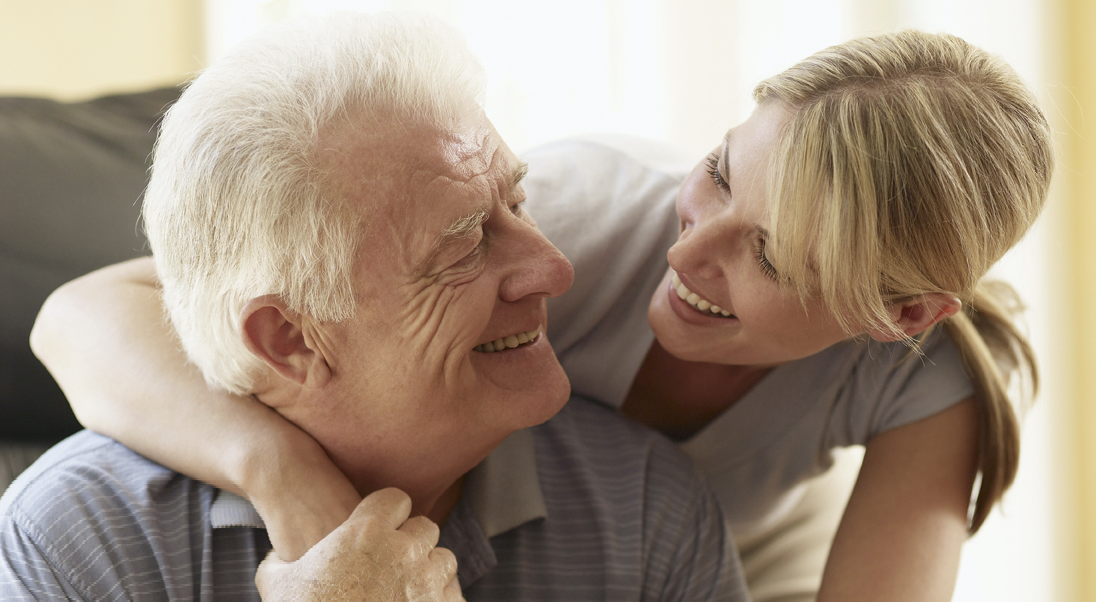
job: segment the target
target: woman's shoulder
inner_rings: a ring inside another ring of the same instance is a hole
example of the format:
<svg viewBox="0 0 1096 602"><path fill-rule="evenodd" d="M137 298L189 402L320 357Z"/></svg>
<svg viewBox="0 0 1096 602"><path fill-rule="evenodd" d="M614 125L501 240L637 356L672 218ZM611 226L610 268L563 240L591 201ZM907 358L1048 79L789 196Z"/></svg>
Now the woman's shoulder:
<svg viewBox="0 0 1096 602"><path fill-rule="evenodd" d="M566 294L548 300L548 336L576 392L616 406L621 403L652 339L646 320L648 302L666 269L666 251L676 240L679 226L674 205L681 175L657 168L657 162L644 162L622 149L597 141L578 139L552 143L524 154L530 168L526 186L528 210L550 241L559 248L575 267L574 284Z"/></svg>
<svg viewBox="0 0 1096 602"><path fill-rule="evenodd" d="M529 163L529 173L524 182L527 198L526 207L547 237L573 261L580 260L622 238L650 238L650 234L660 233L667 222L676 223L673 208L677 190L686 172L673 166L669 159L646 159L659 147L657 143L635 139L633 153L625 142L633 139L618 139L614 146L599 139L577 138L563 140L538 147L523 154L523 159Z"/></svg>

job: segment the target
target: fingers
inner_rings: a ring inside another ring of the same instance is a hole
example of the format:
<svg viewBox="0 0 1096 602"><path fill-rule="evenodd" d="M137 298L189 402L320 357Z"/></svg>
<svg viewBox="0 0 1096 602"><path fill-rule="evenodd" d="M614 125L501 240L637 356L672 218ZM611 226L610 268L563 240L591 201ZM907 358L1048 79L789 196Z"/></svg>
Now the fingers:
<svg viewBox="0 0 1096 602"><path fill-rule="evenodd" d="M445 602L465 602L457 577L453 577L443 590L442 595L442 600Z"/></svg>
<svg viewBox="0 0 1096 602"><path fill-rule="evenodd" d="M373 517L379 520L385 525L393 529L398 528L407 521L412 509L412 503L410 497L401 490L394 488L387 488L371 493L355 509L349 521L359 520Z"/></svg>
<svg viewBox="0 0 1096 602"><path fill-rule="evenodd" d="M292 567L292 564L287 563L280 558L274 550L271 550L266 557L260 564L256 573L255 580L256 585L261 597L265 597L264 592L273 590L273 584L284 580L286 576Z"/></svg>
<svg viewBox="0 0 1096 602"><path fill-rule="evenodd" d="M435 523L425 516L417 516L408 519L400 526L398 530L417 541L427 545L429 549L435 547L440 537L440 529Z"/></svg>
<svg viewBox="0 0 1096 602"><path fill-rule="evenodd" d="M429 553L429 560L436 569L448 578L455 580L458 567L457 560L454 554L446 548L436 547Z"/></svg>

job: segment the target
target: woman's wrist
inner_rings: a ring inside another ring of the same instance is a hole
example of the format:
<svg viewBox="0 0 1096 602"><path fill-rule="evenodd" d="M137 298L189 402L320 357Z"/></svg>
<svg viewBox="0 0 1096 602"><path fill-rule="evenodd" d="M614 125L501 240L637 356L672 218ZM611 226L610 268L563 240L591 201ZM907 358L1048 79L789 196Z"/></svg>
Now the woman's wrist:
<svg viewBox="0 0 1096 602"><path fill-rule="evenodd" d="M254 424L257 437L240 450L241 456L235 464L239 467L233 482L253 504L266 525L270 539L280 557L288 561L295 560L346 520L361 500L361 496L313 438L266 406L260 406L267 415Z"/></svg>

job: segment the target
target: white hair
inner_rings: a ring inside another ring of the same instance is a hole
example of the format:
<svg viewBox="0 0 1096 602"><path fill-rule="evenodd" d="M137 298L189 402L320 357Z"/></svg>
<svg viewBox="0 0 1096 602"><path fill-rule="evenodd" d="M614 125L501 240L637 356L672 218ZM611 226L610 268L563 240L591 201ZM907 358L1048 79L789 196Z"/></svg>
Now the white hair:
<svg viewBox="0 0 1096 602"><path fill-rule="evenodd" d="M165 306L185 351L210 383L238 393L249 393L264 364L243 345L239 312L250 299L277 294L291 310L325 322L342 321L353 315L355 286L352 278L361 230L358 214L326 181L316 162L318 136L335 121L348 118L365 127L369 116L394 115L412 122L445 125L482 107L485 78L482 69L458 33L437 21L420 16L351 13L274 27L217 61L194 80L165 117L156 147L150 183L144 200L143 219L161 281Z"/></svg>

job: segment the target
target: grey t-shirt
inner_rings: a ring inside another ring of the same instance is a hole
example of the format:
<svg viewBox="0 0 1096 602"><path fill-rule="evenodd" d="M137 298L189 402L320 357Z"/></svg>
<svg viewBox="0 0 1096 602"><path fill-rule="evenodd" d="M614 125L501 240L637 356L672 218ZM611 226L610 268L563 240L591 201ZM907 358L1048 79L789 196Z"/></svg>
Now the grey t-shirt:
<svg viewBox="0 0 1096 602"><path fill-rule="evenodd" d="M609 600L740 601L748 599L732 541L723 528L718 505L689 462L670 442L596 404L575 397L548 423L514 434L469 475L462 499L443 526L440 543L455 551L465 597L473 601ZM224 504L214 488L158 466L110 439L85 431L55 446L16 481L0 501L0 599L160 600L167 599L258 599L253 582L256 568L271 546L253 511Z"/></svg>
<svg viewBox="0 0 1096 602"><path fill-rule="evenodd" d="M655 336L647 324L647 306L667 268L666 251L676 241L679 223L673 203L686 170L667 166L665 158L652 159L648 148L583 140L567 140L541 147L523 155L531 169L524 185L528 195L527 208L547 237L568 257L575 267L575 283L567 294L548 301L548 335L575 392L619 408ZM911 355L903 344L848 339L817 354L776 368L732 407L681 446L715 490L732 531L739 537L751 536L778 521L800 498L804 481L831 467L833 448L864 444L877 434L932 415L970 396L974 392L954 345L941 331L924 341L924 356Z"/></svg>

